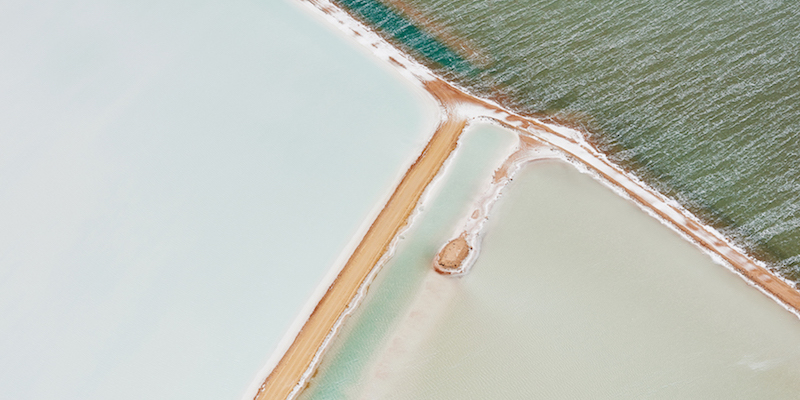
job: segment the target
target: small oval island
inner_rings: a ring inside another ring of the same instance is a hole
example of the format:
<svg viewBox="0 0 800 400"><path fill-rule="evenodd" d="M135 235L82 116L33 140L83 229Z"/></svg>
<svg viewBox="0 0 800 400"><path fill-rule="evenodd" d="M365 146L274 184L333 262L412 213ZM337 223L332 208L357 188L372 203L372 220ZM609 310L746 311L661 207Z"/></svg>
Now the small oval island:
<svg viewBox="0 0 800 400"><path fill-rule="evenodd" d="M466 233L463 234L447 243L438 253L434 261L434 267L437 272L448 275L462 273L464 261L469 255L472 248L466 240Z"/></svg>

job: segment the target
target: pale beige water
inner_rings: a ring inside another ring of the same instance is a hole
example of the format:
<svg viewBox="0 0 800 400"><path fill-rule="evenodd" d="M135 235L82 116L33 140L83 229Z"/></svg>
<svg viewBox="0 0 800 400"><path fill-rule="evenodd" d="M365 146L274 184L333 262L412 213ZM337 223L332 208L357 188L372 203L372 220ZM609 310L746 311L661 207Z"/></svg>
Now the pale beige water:
<svg viewBox="0 0 800 400"><path fill-rule="evenodd" d="M434 321L396 330L404 332L405 348L398 352L387 344L359 385L364 388L363 398L419 399L512 398L699 398L796 398L800 384L800 321L692 245L624 199L564 162L548 161L530 165L514 181L496 207L486 235L481 255L470 275L454 279L430 274L423 286L432 287L447 305L416 303L411 307L444 309Z"/></svg>

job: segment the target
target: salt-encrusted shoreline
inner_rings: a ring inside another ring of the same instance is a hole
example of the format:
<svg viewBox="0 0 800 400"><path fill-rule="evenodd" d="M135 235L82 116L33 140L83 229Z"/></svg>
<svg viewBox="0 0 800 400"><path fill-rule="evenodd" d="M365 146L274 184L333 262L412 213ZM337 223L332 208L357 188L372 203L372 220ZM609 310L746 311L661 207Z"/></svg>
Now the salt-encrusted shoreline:
<svg viewBox="0 0 800 400"><path fill-rule="evenodd" d="M475 202L463 225L463 229L456 232L455 237L442 247L433 262L434 269L442 275L461 275L467 273L475 262L480 252L481 239L485 231L484 228L494 205L501 196L503 191L523 165L531 162L556 158L562 158L557 150L530 136L520 134L518 146L514 151L495 172L488 189Z"/></svg>
<svg viewBox="0 0 800 400"><path fill-rule="evenodd" d="M268 375L257 377L261 383L256 393L248 393L247 398L266 399L294 398L306 385L328 345L349 313L356 307L377 272L395 246L398 237L423 199L425 191L441 172L442 167L455 148L467 122L474 119L490 119L520 133L523 143L535 139L539 147L568 161L582 171L590 174L658 219L711 255L714 260L730 269L800 318L800 293L789 283L767 269L765 264L752 258L716 230L700 222L698 218L674 201L665 197L613 163L585 139L583 134L573 129L517 114L490 100L476 97L464 90L444 81L386 41L329 0L306 0L306 4L399 71L404 76L425 88L437 101L442 109L440 123L423 152L407 172L391 197L291 344L284 351L281 359ZM469 230L473 236L474 249L468 257L476 257L483 220L505 184L501 179L477 207L474 221L468 221L465 231ZM524 160L523 154L519 154L520 159L510 163L505 175L510 179L515 168ZM462 265L469 266L470 258Z"/></svg>

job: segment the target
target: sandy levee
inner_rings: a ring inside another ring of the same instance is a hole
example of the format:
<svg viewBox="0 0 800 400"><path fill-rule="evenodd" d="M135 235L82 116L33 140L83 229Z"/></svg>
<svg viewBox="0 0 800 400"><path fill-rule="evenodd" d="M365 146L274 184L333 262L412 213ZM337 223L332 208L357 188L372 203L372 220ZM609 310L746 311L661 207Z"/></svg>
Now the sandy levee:
<svg viewBox="0 0 800 400"><path fill-rule="evenodd" d="M307 372L322 349L324 343L339 322L341 317L380 259L386 252L395 236L406 224L409 217L416 207L423 193L457 145L458 140L466 125L467 120L445 111L445 116L420 156L407 172L337 277L316 307L283 357L267 378L257 394L256 399L285 399L296 390L301 377ZM451 98L452 94L442 93L442 97Z"/></svg>

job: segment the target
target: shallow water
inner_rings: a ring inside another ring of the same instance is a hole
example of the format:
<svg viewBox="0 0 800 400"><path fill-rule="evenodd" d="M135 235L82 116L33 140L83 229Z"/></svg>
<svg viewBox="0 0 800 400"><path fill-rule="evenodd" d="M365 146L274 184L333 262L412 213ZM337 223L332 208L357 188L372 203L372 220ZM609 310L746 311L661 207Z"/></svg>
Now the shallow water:
<svg viewBox="0 0 800 400"><path fill-rule="evenodd" d="M240 398L325 275L419 151L434 128L429 100L356 44L290 2L268 1L130 3L83 0L76 2L20 2L4 4L0 24L0 264L0 398L119 399Z"/></svg>
<svg viewBox="0 0 800 400"><path fill-rule="evenodd" d="M359 370L336 365L359 379L326 379L327 370L320 371L319 385L330 385L326 390L315 388L315 399L346 398L329 393L345 393L347 398L417 399L422 398L697 398L794 398L800 386L800 321L659 222L596 181L559 160L531 164L517 176L493 212L477 263L469 274L461 278L444 277L428 271L402 315L372 353L361 354L368 366ZM364 333L351 332L346 339L354 349L364 340ZM395 291L388 285L375 285L372 291ZM426 258L418 268L431 266Z"/></svg>
<svg viewBox="0 0 800 400"><path fill-rule="evenodd" d="M481 65L481 73L462 74L463 67L448 68L420 57L423 62L476 93L494 98L519 110L556 117L591 131L593 140L613 158L664 193L676 199L788 277L800 280L800 137L800 3L789 1L701 1L623 0L600 2L588 0L508 2L489 0L405 0L405 4L431 23L420 27L429 36L445 29L447 37L463 38L464 46L476 50L464 56L474 65Z"/></svg>

